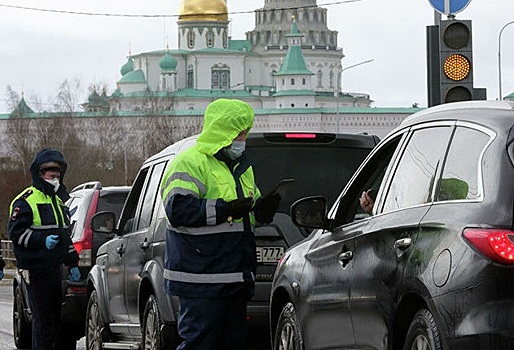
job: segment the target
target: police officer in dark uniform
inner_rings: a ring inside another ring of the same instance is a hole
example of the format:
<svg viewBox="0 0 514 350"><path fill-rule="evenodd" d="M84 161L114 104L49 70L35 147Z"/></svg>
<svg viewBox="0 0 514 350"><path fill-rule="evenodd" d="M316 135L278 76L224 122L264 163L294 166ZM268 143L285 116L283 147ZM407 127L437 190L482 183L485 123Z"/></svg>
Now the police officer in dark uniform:
<svg viewBox="0 0 514 350"><path fill-rule="evenodd" d="M55 349L56 335L60 318L62 297L61 284L62 263L71 269L67 279L77 282L80 278L80 273L77 266L79 258L70 237L69 224L69 212L64 203L69 197L63 182L63 178L66 171L67 165L61 152L53 149L44 149L36 155L30 168L32 179L32 185L23 191L13 200L10 210L10 218L8 229L18 267L21 271L28 288L30 306L32 314L32 350L46 350Z"/></svg>
<svg viewBox="0 0 514 350"><path fill-rule="evenodd" d="M184 340L176 350L239 350L244 349L246 306L254 291L256 268L256 251L254 229L256 222L263 224L271 222L280 202L280 195L262 197L255 183L253 169L244 151L246 136L253 124L254 114L252 107L241 100L218 99L208 106L204 116L204 126L196 145L179 154L168 167L161 183L161 192L169 223L166 235L165 288L168 293L179 297L180 307L178 323L178 333Z"/></svg>

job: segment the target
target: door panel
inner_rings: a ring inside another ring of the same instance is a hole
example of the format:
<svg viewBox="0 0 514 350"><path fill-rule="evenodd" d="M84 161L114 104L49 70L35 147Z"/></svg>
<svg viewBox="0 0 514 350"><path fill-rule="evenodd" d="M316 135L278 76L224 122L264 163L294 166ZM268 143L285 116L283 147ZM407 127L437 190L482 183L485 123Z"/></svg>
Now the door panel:
<svg viewBox="0 0 514 350"><path fill-rule="evenodd" d="M356 349L390 349L389 329L392 329L393 319L399 287L402 283L405 269L413 253L421 219L430 207L429 204L417 207L401 210L373 217L369 219L364 231L355 236L354 266L350 291L350 305L355 332ZM373 332L368 331L373 328Z"/></svg>
<svg viewBox="0 0 514 350"><path fill-rule="evenodd" d="M127 312L124 296L124 263L123 258L125 254L125 250L127 245L126 240L124 237L117 236L108 243L109 247L107 251L107 258L105 264L105 268L104 272L106 280L107 292L106 290L109 303L109 313L111 320L117 323L125 323L128 321Z"/></svg>
<svg viewBox="0 0 514 350"><path fill-rule="evenodd" d="M301 284L302 297L305 301L305 310L300 310L304 315L304 333L306 348L320 349L327 348L350 349L354 348L354 340L353 329L349 305L349 285L354 264L352 257L354 249L352 238L355 232L361 232L366 224L364 220L342 228L340 227L331 232L327 232L319 236L318 241L314 243L307 254Z"/></svg>

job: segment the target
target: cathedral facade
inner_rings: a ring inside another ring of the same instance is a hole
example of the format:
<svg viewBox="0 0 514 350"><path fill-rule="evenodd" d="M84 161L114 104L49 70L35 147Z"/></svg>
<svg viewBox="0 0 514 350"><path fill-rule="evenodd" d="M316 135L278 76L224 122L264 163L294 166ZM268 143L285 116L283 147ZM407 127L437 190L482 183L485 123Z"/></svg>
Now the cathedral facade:
<svg viewBox="0 0 514 350"><path fill-rule="evenodd" d="M341 78L343 51L337 44L338 33L327 28L327 10L317 6L315 0L265 0L264 7L255 10L255 29L246 33L246 39L234 39L229 36L228 6L225 0L183 0L177 22L178 48L169 48L129 55L127 62L121 67L120 76L115 93L102 99L95 96L83 105L86 111L138 111L151 109L172 110L193 110L202 109L215 98L230 97L244 99L256 109L320 108L370 107L371 101L369 95L362 93L345 93L341 91Z"/></svg>

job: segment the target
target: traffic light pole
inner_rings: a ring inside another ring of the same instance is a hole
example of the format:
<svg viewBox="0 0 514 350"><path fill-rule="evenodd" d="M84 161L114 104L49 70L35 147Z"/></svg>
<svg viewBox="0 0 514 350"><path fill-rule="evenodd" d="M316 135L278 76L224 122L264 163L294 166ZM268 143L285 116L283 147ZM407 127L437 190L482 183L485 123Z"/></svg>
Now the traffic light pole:
<svg viewBox="0 0 514 350"><path fill-rule="evenodd" d="M503 99L502 92L502 86L501 65L501 37L503 32L506 28L508 26L512 24L514 24L514 20L510 22L506 23L501 29L499 33L498 40L498 73L499 87L498 92L499 90L499 96L498 100L502 100Z"/></svg>

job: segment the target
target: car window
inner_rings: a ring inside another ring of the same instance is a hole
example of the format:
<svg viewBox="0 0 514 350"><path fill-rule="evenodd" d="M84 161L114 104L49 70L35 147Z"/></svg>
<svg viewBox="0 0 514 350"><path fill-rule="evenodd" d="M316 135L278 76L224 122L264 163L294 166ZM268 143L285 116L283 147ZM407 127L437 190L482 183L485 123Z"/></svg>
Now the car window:
<svg viewBox="0 0 514 350"><path fill-rule="evenodd" d="M122 212L121 219L119 223L121 231L124 233L132 232L135 229L134 224L136 212L142 190L145 183L146 178L149 171L149 166L141 169L136 179L133 184L130 192Z"/></svg>
<svg viewBox="0 0 514 350"><path fill-rule="evenodd" d="M489 141L490 136L478 130L465 127L457 127L453 136L445 163L436 198L437 201L457 200L468 199L472 200L482 198L479 174L481 157L485 148Z"/></svg>
<svg viewBox="0 0 514 350"><path fill-rule="evenodd" d="M300 147L281 144L274 147L248 147L247 151L252 163L257 184L263 195L269 191L283 179L292 178L296 180L287 190L281 201L279 211L289 213L290 205L299 198L316 195L322 195L326 197L330 206L361 163L370 152L372 148L360 148L320 146L313 147L305 146Z"/></svg>
<svg viewBox="0 0 514 350"><path fill-rule="evenodd" d="M432 201L431 195L437 168L441 165L448 143L452 130L451 126L433 127L415 130L409 140L403 152L400 160L394 172L385 200L382 212L391 211L425 203Z"/></svg>
<svg viewBox="0 0 514 350"><path fill-rule="evenodd" d="M395 154L404 134L399 134L393 138L386 144L380 146L366 162L362 167L347 189L345 194L340 200L336 209L335 221L335 225L338 226L348 222L359 220L370 216L361 207L359 203L359 198L363 192L372 189L380 192L383 180L391 165L391 161Z"/></svg>
<svg viewBox="0 0 514 350"><path fill-rule="evenodd" d="M140 217L138 223L138 229L143 229L149 227L151 222L153 212L155 207L156 199L160 199L158 190L161 180L165 166L165 161L160 163L156 164L153 168L149 182L148 182L144 198L142 204Z"/></svg>
<svg viewBox="0 0 514 350"><path fill-rule="evenodd" d="M115 212L115 223L119 218L120 214L126 199L128 192L113 192L111 193L106 193L101 195L98 203L97 212L106 211Z"/></svg>

